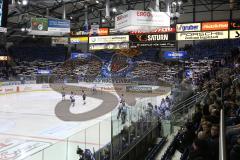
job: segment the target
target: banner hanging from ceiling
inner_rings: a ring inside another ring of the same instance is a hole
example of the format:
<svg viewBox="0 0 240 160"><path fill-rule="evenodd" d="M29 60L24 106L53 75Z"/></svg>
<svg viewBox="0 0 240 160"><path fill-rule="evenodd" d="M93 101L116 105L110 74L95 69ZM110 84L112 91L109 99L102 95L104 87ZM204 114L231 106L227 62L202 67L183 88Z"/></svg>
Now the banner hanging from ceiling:
<svg viewBox="0 0 240 160"><path fill-rule="evenodd" d="M154 12L148 11L134 10L130 10L128 11L115 17L115 29L119 31L126 32L136 31L138 30L147 31L149 32L155 29L162 27L170 27L170 17L167 12Z"/></svg>
<svg viewBox="0 0 240 160"><path fill-rule="evenodd" d="M31 21L31 30L34 31L48 31L48 19L46 18L32 18Z"/></svg>
<svg viewBox="0 0 240 160"><path fill-rule="evenodd" d="M70 21L68 20L63 20L53 19L49 19L48 22L48 31L53 32L59 32L66 33L70 33Z"/></svg>

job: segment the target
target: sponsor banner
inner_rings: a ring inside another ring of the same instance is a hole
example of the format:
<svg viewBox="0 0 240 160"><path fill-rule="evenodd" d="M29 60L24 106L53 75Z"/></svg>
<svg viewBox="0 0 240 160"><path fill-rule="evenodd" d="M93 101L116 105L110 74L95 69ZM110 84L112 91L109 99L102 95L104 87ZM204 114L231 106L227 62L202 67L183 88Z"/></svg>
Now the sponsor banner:
<svg viewBox="0 0 240 160"><path fill-rule="evenodd" d="M46 18L32 18L31 21L31 30L36 31L48 31L48 19Z"/></svg>
<svg viewBox="0 0 240 160"><path fill-rule="evenodd" d="M230 30L240 30L240 21L233 21L231 22L230 23Z"/></svg>
<svg viewBox="0 0 240 160"><path fill-rule="evenodd" d="M146 30L152 29L154 28L165 27L169 27L170 25L170 18L168 14L164 12L154 12L148 11L134 10L130 10L128 11L115 17L115 29L124 31L132 31L141 29Z"/></svg>
<svg viewBox="0 0 240 160"><path fill-rule="evenodd" d="M176 32L176 28L171 28L167 27L169 28L159 28L154 30L150 32L146 32L142 31L138 30L140 31L134 31L130 32L131 35L140 34L149 34L164 33L169 33Z"/></svg>
<svg viewBox="0 0 240 160"><path fill-rule="evenodd" d="M0 61L7 61L8 60L8 56L0 56Z"/></svg>
<svg viewBox="0 0 240 160"><path fill-rule="evenodd" d="M24 84L36 84L36 80L27 80L29 81L25 81Z"/></svg>
<svg viewBox="0 0 240 160"><path fill-rule="evenodd" d="M91 30L89 34L91 36L92 35L105 36L109 35L109 28L98 28L96 32L95 33Z"/></svg>
<svg viewBox="0 0 240 160"><path fill-rule="evenodd" d="M48 70L39 69L38 71L37 69L37 74L51 74L51 72L52 71Z"/></svg>
<svg viewBox="0 0 240 160"><path fill-rule="evenodd" d="M184 32L197 31L201 31L201 23L188 23L186 24L177 24L176 27L176 31L179 32Z"/></svg>
<svg viewBox="0 0 240 160"><path fill-rule="evenodd" d="M91 53L71 53L71 59L87 59L91 57L92 56Z"/></svg>
<svg viewBox="0 0 240 160"><path fill-rule="evenodd" d="M48 31L55 32L59 32L70 33L70 21L68 20L61 20L53 19L49 19L48 22Z"/></svg>
<svg viewBox="0 0 240 160"><path fill-rule="evenodd" d="M129 42L129 35L116 35L114 36L101 36L89 37L89 44L101 44L114 43L118 43Z"/></svg>
<svg viewBox="0 0 240 160"><path fill-rule="evenodd" d="M139 42L137 43L146 42L144 43L148 42L152 42L167 41L172 41L176 40L176 34L174 33L167 33L163 34L142 34L134 35L130 35L130 42Z"/></svg>
<svg viewBox="0 0 240 160"><path fill-rule="evenodd" d="M69 38L65 37L52 37L52 44L60 44L67 45L69 42Z"/></svg>
<svg viewBox="0 0 240 160"><path fill-rule="evenodd" d="M32 91L32 87L29 86L25 86L23 89L23 91Z"/></svg>
<svg viewBox="0 0 240 160"><path fill-rule="evenodd" d="M228 21L224 21L222 22L203 22L202 25L202 31L215 31L228 30L229 28L229 23Z"/></svg>
<svg viewBox="0 0 240 160"><path fill-rule="evenodd" d="M88 43L88 39L90 38L86 37L71 37L70 40L70 44L84 44Z"/></svg>
<svg viewBox="0 0 240 160"><path fill-rule="evenodd" d="M106 44L90 44L89 46L89 50L112 50L125 49L129 49L129 43L110 43Z"/></svg>
<svg viewBox="0 0 240 160"><path fill-rule="evenodd" d="M177 33L177 40L204 40L221 39L228 39L228 31L208 31L204 32L187 32Z"/></svg>
<svg viewBox="0 0 240 160"><path fill-rule="evenodd" d="M187 54L187 52L185 51L179 51L175 52L171 51L165 51L164 54L164 58L167 59L180 59L184 58Z"/></svg>
<svg viewBox="0 0 240 160"><path fill-rule="evenodd" d="M0 82L0 86L4 86L15 85L20 85L22 83L19 81L11 81L7 82Z"/></svg>
<svg viewBox="0 0 240 160"><path fill-rule="evenodd" d="M126 91L129 92L137 92L140 93L138 92L145 93L152 93L152 87L142 86L126 86Z"/></svg>
<svg viewBox="0 0 240 160"><path fill-rule="evenodd" d="M93 35L97 35L98 34L99 26L98 24L93 24L95 25L91 25L91 31Z"/></svg>
<svg viewBox="0 0 240 160"><path fill-rule="evenodd" d="M89 32L83 31L78 31L76 32L72 32L70 33L72 37L73 36L88 36L89 34Z"/></svg>
<svg viewBox="0 0 240 160"><path fill-rule="evenodd" d="M1 27L0 28L0 33L7 33L7 28Z"/></svg>
<svg viewBox="0 0 240 160"><path fill-rule="evenodd" d="M232 30L228 33L230 34L230 39L236 39L240 38L240 30Z"/></svg>
<svg viewBox="0 0 240 160"><path fill-rule="evenodd" d="M45 89L49 89L50 88L49 84L42 84L42 87L40 88Z"/></svg>
<svg viewBox="0 0 240 160"><path fill-rule="evenodd" d="M161 41L163 42L148 43L130 43L130 48L134 49L135 48L161 48L159 47L164 48L168 48L175 47L175 43L176 44L173 40L172 42L170 41L165 42Z"/></svg>

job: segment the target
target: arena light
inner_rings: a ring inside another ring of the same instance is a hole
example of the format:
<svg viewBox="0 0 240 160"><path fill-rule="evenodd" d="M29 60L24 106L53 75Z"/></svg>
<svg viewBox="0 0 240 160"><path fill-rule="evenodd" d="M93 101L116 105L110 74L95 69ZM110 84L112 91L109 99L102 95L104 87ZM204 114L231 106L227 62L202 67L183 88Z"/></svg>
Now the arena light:
<svg viewBox="0 0 240 160"><path fill-rule="evenodd" d="M97 5L99 2L100 1L96 0Z"/></svg>
<svg viewBox="0 0 240 160"><path fill-rule="evenodd" d="M26 6L28 4L28 0L22 0L22 5Z"/></svg>
<svg viewBox="0 0 240 160"><path fill-rule="evenodd" d="M112 12L116 13L117 11L118 10L114 7L113 9L112 7Z"/></svg>

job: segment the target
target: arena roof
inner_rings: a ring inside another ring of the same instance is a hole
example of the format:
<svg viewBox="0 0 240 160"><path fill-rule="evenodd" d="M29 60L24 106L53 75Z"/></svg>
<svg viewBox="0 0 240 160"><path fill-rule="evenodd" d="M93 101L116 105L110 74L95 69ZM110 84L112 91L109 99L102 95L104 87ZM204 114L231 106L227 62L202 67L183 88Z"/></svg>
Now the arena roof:
<svg viewBox="0 0 240 160"><path fill-rule="evenodd" d="M200 12L225 11L229 11L230 7L229 6L230 2L234 4L232 8L234 10L238 10L238 2L235 0L110 0L110 8L111 10L114 6L117 10L117 12L111 14L111 18L107 19L105 23L102 23L102 19L104 19L106 14L105 10L106 6L105 0L12 0L12 2L9 6L8 23L8 37L23 35L24 34L20 32L22 27L28 28L30 25L30 21L31 17L44 17L57 18L61 19L63 17L63 13L64 7L66 10L66 19L71 19L72 27L73 30L79 30L84 25L85 19L85 13L87 12L88 18L88 22L91 23L96 22L107 27L114 27L114 16L121 13L131 9L147 10L156 6L156 1L159 1L159 6L160 10L166 10L166 2L182 2L181 9L181 14L195 13ZM22 5L23 1L28 1L27 5Z"/></svg>

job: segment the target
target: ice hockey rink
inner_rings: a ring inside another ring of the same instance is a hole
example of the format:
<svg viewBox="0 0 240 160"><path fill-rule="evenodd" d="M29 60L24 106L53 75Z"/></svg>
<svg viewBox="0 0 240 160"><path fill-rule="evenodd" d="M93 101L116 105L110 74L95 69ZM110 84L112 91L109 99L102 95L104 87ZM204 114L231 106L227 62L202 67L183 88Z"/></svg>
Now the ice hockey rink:
<svg viewBox="0 0 240 160"><path fill-rule="evenodd" d="M0 160L19 160L23 159L32 160L39 160L45 155L44 160L52 160L58 158L58 160L64 159L66 158L61 156L68 156L68 160L73 160L79 158L76 154L77 146L95 151L109 143L111 140L111 112L105 114L95 119L79 122L81 121L75 121L69 122L60 120L55 113L55 107L62 99L61 94L50 89L47 90L39 90L6 94L0 94L0 125ZM82 113L90 111L99 106L102 102L102 100L91 97L87 97L87 101L86 105L83 105L83 101L81 96L76 96L76 106L70 108L70 112L74 114ZM94 84L81 84L86 87L90 87ZM68 146L67 152L66 149L66 141L71 142ZM66 95L66 99L69 99L69 95ZM43 148L47 151L42 152ZM117 96L113 91L111 93ZM97 131L101 129L101 133Z"/></svg>

